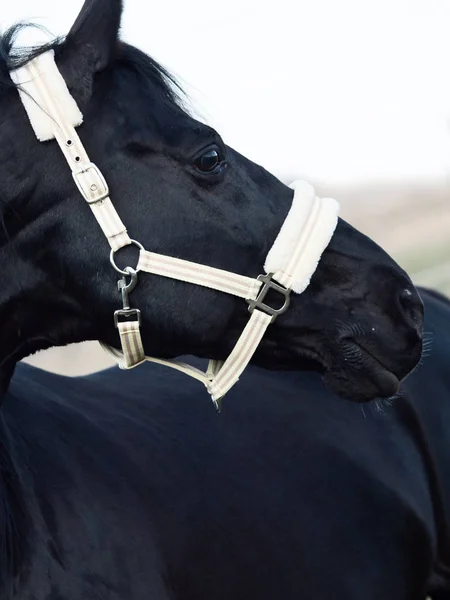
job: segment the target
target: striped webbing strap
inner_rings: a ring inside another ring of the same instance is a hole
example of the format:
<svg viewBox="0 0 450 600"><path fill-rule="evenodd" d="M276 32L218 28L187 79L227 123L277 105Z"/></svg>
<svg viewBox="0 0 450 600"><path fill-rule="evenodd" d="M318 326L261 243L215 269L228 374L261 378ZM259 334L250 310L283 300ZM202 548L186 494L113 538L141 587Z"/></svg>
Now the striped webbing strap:
<svg viewBox="0 0 450 600"><path fill-rule="evenodd" d="M160 359L145 355L140 335L139 328L132 323L119 323L119 331L122 343L122 352L109 346L102 344L105 350L109 352L118 363L121 368L126 369L132 368L146 361L152 362L173 368L202 382L206 387L217 407L220 405L220 401L239 379L254 354L272 319L270 315L256 309L251 316L247 324L229 356L225 362L210 360L206 373L182 361Z"/></svg>

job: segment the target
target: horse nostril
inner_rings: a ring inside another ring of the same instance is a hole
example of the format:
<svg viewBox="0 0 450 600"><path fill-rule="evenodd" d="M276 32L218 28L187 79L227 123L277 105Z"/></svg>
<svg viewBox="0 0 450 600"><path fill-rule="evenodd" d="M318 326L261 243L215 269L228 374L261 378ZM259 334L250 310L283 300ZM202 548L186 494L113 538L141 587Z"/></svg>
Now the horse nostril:
<svg viewBox="0 0 450 600"><path fill-rule="evenodd" d="M408 289L404 289L400 294L400 303L405 310L409 308L410 305L413 298L413 293Z"/></svg>
<svg viewBox="0 0 450 600"><path fill-rule="evenodd" d="M410 325L417 329L421 329L423 322L423 304L420 297L417 292L411 290L407 288L402 290L399 296L399 304L408 323Z"/></svg>

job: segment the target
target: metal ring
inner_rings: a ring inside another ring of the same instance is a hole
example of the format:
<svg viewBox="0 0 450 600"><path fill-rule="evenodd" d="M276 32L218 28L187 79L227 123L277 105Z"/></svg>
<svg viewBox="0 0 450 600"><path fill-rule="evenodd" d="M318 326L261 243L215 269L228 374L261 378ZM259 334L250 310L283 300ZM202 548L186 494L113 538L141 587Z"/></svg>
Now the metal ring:
<svg viewBox="0 0 450 600"><path fill-rule="evenodd" d="M120 269L116 264L115 261L115 253L122 248L120 248L117 250L112 249L110 255L110 262L113 268L119 273L123 275L128 276L131 274L125 270ZM144 247L138 241L131 239L130 242L133 246L134 245L139 248L140 251L144 251ZM137 267L136 270L137 272Z"/></svg>

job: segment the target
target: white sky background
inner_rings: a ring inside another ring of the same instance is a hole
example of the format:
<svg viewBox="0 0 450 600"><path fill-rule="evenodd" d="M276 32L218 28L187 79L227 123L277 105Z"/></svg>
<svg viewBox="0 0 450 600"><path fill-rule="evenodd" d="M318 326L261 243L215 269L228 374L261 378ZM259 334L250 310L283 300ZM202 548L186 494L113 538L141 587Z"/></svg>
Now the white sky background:
<svg viewBox="0 0 450 600"><path fill-rule="evenodd" d="M178 0L125 0L123 36L161 62L179 77L204 119L219 130L227 143L282 178L301 177L329 184L379 179L448 181L450 172L450 0L227 0L214 2ZM66 33L82 4L82 0L2 0L1 29L26 17L45 25L55 34ZM36 40L23 36L23 44Z"/></svg>

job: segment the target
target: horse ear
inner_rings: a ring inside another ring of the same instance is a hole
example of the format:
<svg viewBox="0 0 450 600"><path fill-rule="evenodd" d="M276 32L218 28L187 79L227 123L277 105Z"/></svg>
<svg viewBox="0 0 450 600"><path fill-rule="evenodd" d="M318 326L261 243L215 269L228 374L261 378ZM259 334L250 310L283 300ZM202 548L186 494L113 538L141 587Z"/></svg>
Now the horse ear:
<svg viewBox="0 0 450 600"><path fill-rule="evenodd" d="M80 58L84 57L88 60L90 68L95 72L101 71L107 67L114 55L118 42L119 32L123 7L122 0L86 0L75 22L66 38L65 45L65 51L71 54L73 50Z"/></svg>

